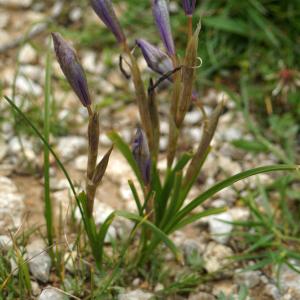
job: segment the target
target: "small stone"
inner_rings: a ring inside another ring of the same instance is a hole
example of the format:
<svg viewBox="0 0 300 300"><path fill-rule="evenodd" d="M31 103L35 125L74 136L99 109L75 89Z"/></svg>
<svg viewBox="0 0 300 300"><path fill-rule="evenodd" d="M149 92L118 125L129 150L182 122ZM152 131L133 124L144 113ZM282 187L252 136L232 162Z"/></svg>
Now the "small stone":
<svg viewBox="0 0 300 300"><path fill-rule="evenodd" d="M52 191L58 191L68 189L70 186L68 180L64 178L65 179L59 179L53 178L52 180L51 178L50 186Z"/></svg>
<svg viewBox="0 0 300 300"><path fill-rule="evenodd" d="M242 137L242 133L239 128L230 127L232 128L228 128L222 132L224 140L228 142L230 142L241 138Z"/></svg>
<svg viewBox="0 0 300 300"><path fill-rule="evenodd" d="M43 70L40 66L36 65L21 65L20 68L20 74L21 74L25 77L27 77L33 80L34 81L39 81L43 75Z"/></svg>
<svg viewBox="0 0 300 300"><path fill-rule="evenodd" d="M25 207L24 204L24 199L23 195L19 194L16 186L14 182L10 179L4 176L0 176L0 233L8 230L17 228L21 225L23 212Z"/></svg>
<svg viewBox="0 0 300 300"><path fill-rule="evenodd" d="M135 278L132 282L132 286L137 287L141 284L141 279L139 278Z"/></svg>
<svg viewBox="0 0 300 300"><path fill-rule="evenodd" d="M6 142L4 142L1 138L0 140L0 162L4 159L8 151L8 147Z"/></svg>
<svg viewBox="0 0 300 300"><path fill-rule="evenodd" d="M22 76L18 76L16 82L16 86L19 91L25 94L31 94L35 96L41 96L43 92L43 91L42 87L29 78L25 78L27 77L20 75Z"/></svg>
<svg viewBox="0 0 300 300"><path fill-rule="evenodd" d="M204 292L199 292L199 293L192 295L189 296L188 300L213 300L217 299L212 295Z"/></svg>
<svg viewBox="0 0 300 300"><path fill-rule="evenodd" d="M108 138L106 134L100 134L99 141L102 146L110 147L112 144L111 140Z"/></svg>
<svg viewBox="0 0 300 300"><path fill-rule="evenodd" d="M77 155L86 150L87 146L87 141L85 138L78 136L69 136L67 137L63 137L59 139L56 147L58 153L63 161L67 161L75 158Z"/></svg>
<svg viewBox="0 0 300 300"><path fill-rule="evenodd" d="M271 297L272 300L282 300L282 299L279 289L273 284L267 284L264 288L263 292L262 294L266 296ZM294 299L296 299L295 297Z"/></svg>
<svg viewBox="0 0 300 300"><path fill-rule="evenodd" d="M230 238L230 234L233 228L233 225L226 222L232 222L233 220L231 215L229 212L225 212L220 214L210 216L208 221L209 223L209 228L213 239L217 242L222 244L226 244Z"/></svg>
<svg viewBox="0 0 300 300"><path fill-rule="evenodd" d="M32 4L32 0L0 0L0 5L11 7L16 7L27 8Z"/></svg>
<svg viewBox="0 0 300 300"><path fill-rule="evenodd" d="M0 235L0 250L2 250L6 252L13 246L13 243L10 237L5 235Z"/></svg>
<svg viewBox="0 0 300 300"><path fill-rule="evenodd" d="M199 142L200 142L202 135L202 128L198 128L197 127L193 128L189 128L187 131L188 136L191 138L192 142L198 143Z"/></svg>
<svg viewBox="0 0 300 300"><path fill-rule="evenodd" d="M243 272L243 270L239 269L237 270L236 270L234 278L236 283L240 285L244 285L243 284L248 288L250 289L256 286L260 283L260 278L261 272L257 271L247 271Z"/></svg>
<svg viewBox="0 0 300 300"><path fill-rule="evenodd" d="M96 53L91 51L86 51L88 52L85 52L82 58L82 62L84 69L92 73L98 74L102 72L103 70L103 65L99 64L97 64L97 57Z"/></svg>
<svg viewBox="0 0 300 300"><path fill-rule="evenodd" d="M38 296L41 292L41 290L38 283L35 281L31 281L31 285L32 293L34 296Z"/></svg>
<svg viewBox="0 0 300 300"><path fill-rule="evenodd" d="M244 221L248 220L250 216L250 212L248 208L240 207L232 207L228 212L232 217L233 221Z"/></svg>
<svg viewBox="0 0 300 300"><path fill-rule="evenodd" d="M204 262L204 266L208 273L213 273L218 271L222 269L228 262L228 257L230 257L233 255L233 251L230 248L223 245L217 244L214 242L210 242L207 247L203 256Z"/></svg>
<svg viewBox="0 0 300 300"><path fill-rule="evenodd" d="M0 29L2 29L6 27L8 25L9 19L10 18L8 14L7 15L7 11L6 13L1 11L0 14Z"/></svg>
<svg viewBox="0 0 300 300"><path fill-rule="evenodd" d="M216 283L213 288L213 293L215 296L219 296L221 293L225 294L226 297L233 296L234 298L232 299L236 299L235 295L236 296L238 288L237 285L228 280L224 280Z"/></svg>
<svg viewBox="0 0 300 300"><path fill-rule="evenodd" d="M26 64L30 64L35 62L37 58L37 54L35 49L29 44L26 44L20 51L19 57L20 63Z"/></svg>
<svg viewBox="0 0 300 300"><path fill-rule="evenodd" d="M139 290L136 290L124 293L118 295L118 300L150 300L154 299L154 295L150 293L142 291L143 290L137 289Z"/></svg>
<svg viewBox="0 0 300 300"><path fill-rule="evenodd" d="M188 125L193 125L199 123L202 117L202 113L198 110L192 110L194 111L187 112L186 117L185 115L184 123Z"/></svg>
<svg viewBox="0 0 300 300"><path fill-rule="evenodd" d="M163 135L160 139L159 146L160 151L166 151L166 150L168 146L168 138L164 136Z"/></svg>
<svg viewBox="0 0 300 300"><path fill-rule="evenodd" d="M159 292L164 290L164 285L160 283L157 283L154 289L155 292Z"/></svg>
<svg viewBox="0 0 300 300"><path fill-rule="evenodd" d="M38 298L38 300L67 300L70 298L58 290L52 287L48 287L44 289Z"/></svg>
<svg viewBox="0 0 300 300"><path fill-rule="evenodd" d="M70 12L69 16L71 21L75 22L80 20L82 16L82 12L81 8L77 7L76 7L74 8L70 11Z"/></svg>
<svg viewBox="0 0 300 300"><path fill-rule="evenodd" d="M76 270L75 262L77 257L77 252L75 251L70 252L72 253L65 253L64 258L64 259L66 270L73 274Z"/></svg>
<svg viewBox="0 0 300 300"><path fill-rule="evenodd" d="M193 239L188 239L184 241L182 246L183 250L185 256L188 257L194 254L195 253L200 254L198 255L203 254L204 250L205 250L205 246L197 241Z"/></svg>
<svg viewBox="0 0 300 300"><path fill-rule="evenodd" d="M40 241L36 241L27 246L27 250L29 261L28 263L31 274L38 280L44 283L47 283L49 279L51 266L51 259L47 252L45 251L44 250L43 243L39 242Z"/></svg>
<svg viewBox="0 0 300 300"><path fill-rule="evenodd" d="M280 271L280 275L279 278L281 286L285 289L285 293L288 293L293 296L293 299L300 299L300 284L299 286L300 280L300 274L296 272L290 268L286 265L283 265ZM299 269L299 265L296 261L290 260L290 263L297 269Z"/></svg>

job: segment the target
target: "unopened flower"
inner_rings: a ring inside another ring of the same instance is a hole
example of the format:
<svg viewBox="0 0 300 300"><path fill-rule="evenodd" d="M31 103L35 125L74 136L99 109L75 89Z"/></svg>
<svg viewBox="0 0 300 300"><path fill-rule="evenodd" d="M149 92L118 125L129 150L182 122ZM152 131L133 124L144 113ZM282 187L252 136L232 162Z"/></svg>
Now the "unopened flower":
<svg viewBox="0 0 300 300"><path fill-rule="evenodd" d="M196 0L184 0L182 1L184 10L186 15L190 16L193 15L195 8L196 4Z"/></svg>
<svg viewBox="0 0 300 300"><path fill-rule="evenodd" d="M78 60L75 50L65 41L59 33L52 33L52 36L57 59L64 74L69 83L83 105L86 107L91 105L91 100L89 92L85 73L81 65Z"/></svg>
<svg viewBox="0 0 300 300"><path fill-rule="evenodd" d="M141 128L138 128L136 134L133 144L132 151L134 157L136 161L142 176L144 182L147 186L150 182L151 159L149 149L146 136Z"/></svg>
<svg viewBox="0 0 300 300"><path fill-rule="evenodd" d="M164 74L170 71L172 71L173 67L172 61L171 60L167 54L162 51L158 48L143 39L137 39L136 43L141 50L144 57L146 61L148 66L154 71L160 74Z"/></svg>
<svg viewBox="0 0 300 300"><path fill-rule="evenodd" d="M110 29L115 36L118 42L121 43L125 42L126 39L122 29L114 11L111 0L91 0L91 4L95 12L106 26Z"/></svg>
<svg viewBox="0 0 300 300"><path fill-rule="evenodd" d="M175 48L171 30L168 6L166 0L152 0L152 5L153 15L155 19L160 35L168 54L171 56L175 55Z"/></svg>

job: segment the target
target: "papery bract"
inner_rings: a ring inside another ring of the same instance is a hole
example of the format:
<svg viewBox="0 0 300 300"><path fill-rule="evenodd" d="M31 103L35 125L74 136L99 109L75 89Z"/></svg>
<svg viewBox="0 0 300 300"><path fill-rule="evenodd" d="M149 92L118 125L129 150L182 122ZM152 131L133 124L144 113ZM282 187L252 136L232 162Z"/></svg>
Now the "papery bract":
<svg viewBox="0 0 300 300"><path fill-rule="evenodd" d="M89 92L85 73L82 67L77 58L75 50L65 41L59 33L52 33L52 36L54 44L54 48L56 53L57 59L63 72L69 83L83 105L86 107L91 105L91 100Z"/></svg>
<svg viewBox="0 0 300 300"><path fill-rule="evenodd" d="M166 0L152 0L152 9L154 18L161 37L168 54L171 56L175 55L175 48L172 33L170 24L169 11L168 6Z"/></svg>
<svg viewBox="0 0 300 300"><path fill-rule="evenodd" d="M126 39L122 29L119 22L117 18L111 2L110 0L91 0L91 4L95 12L106 26L110 29L115 36L118 42L121 43L125 42Z"/></svg>

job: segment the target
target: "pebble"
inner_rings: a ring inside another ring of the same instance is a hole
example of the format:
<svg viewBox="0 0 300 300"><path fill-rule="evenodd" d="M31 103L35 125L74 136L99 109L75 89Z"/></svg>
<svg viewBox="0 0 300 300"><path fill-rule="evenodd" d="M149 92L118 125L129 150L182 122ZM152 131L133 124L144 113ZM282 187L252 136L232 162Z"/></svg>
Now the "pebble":
<svg viewBox="0 0 300 300"><path fill-rule="evenodd" d="M196 294L194 294L189 296L188 300L213 300L217 299L212 295L204 292L200 292Z"/></svg>
<svg viewBox="0 0 300 300"><path fill-rule="evenodd" d="M0 5L11 7L14 7L27 8L32 4L32 0L0 0Z"/></svg>
<svg viewBox="0 0 300 300"><path fill-rule="evenodd" d="M234 127L231 127L227 128L222 132L224 140L228 142L230 142L241 138L242 137L242 133L240 129Z"/></svg>
<svg viewBox="0 0 300 300"><path fill-rule="evenodd" d="M31 281L31 289L32 293L34 296L38 296L41 292L41 290L38 283L35 281Z"/></svg>
<svg viewBox="0 0 300 300"><path fill-rule="evenodd" d="M48 287L44 289L38 298L38 300L68 300L69 298L58 290L54 288L50 287Z"/></svg>
<svg viewBox="0 0 300 300"><path fill-rule="evenodd" d="M267 296L273 300L283 300L280 293L279 289L273 284L267 284L264 288L262 294L266 296ZM296 300L296 298L294 299Z"/></svg>
<svg viewBox="0 0 300 300"><path fill-rule="evenodd" d="M17 77L16 84L17 89L22 93L36 96L40 96L43 94L43 90L41 86L29 78L26 77L22 75L21 75Z"/></svg>
<svg viewBox="0 0 300 300"><path fill-rule="evenodd" d="M97 57L96 53L91 51L88 51L84 53L82 59L82 64L85 70L86 70L92 73L98 74L102 72L104 68L103 65L99 64L97 64Z"/></svg>
<svg viewBox="0 0 300 300"><path fill-rule="evenodd" d="M47 283L49 279L51 266L51 259L47 252L45 250L44 252L45 246L45 245L39 241L35 241L33 242L27 246L27 250L29 261L28 260L29 268L31 273L34 277L35 279L44 283Z"/></svg>
<svg viewBox="0 0 300 300"><path fill-rule="evenodd" d="M75 158L76 156L87 149L87 141L84 137L76 136L70 136L66 137L58 138L58 142L56 148L60 158L64 161L68 161Z"/></svg>
<svg viewBox="0 0 300 300"><path fill-rule="evenodd" d="M0 176L0 232L4 232L8 230L16 229L21 225L23 212L25 207L24 206L24 196L17 192L17 188L14 182L10 179L4 176Z"/></svg>
<svg viewBox="0 0 300 300"><path fill-rule="evenodd" d="M300 280L300 274L296 272L290 268L286 265L283 265L280 272L279 279L281 287L284 289L285 293L290 293L288 294L292 295L292 299L300 299L300 284L299 286ZM292 259L290 262L295 268L299 269L299 264L294 262Z"/></svg>
<svg viewBox="0 0 300 300"><path fill-rule="evenodd" d="M6 142L4 142L1 138L0 141L0 163L3 160L6 155L8 151L8 147Z"/></svg>
<svg viewBox="0 0 300 300"><path fill-rule="evenodd" d="M71 21L75 22L80 20L82 16L82 12L81 8L77 7L74 8L70 11L69 16Z"/></svg>
<svg viewBox="0 0 300 300"><path fill-rule="evenodd" d="M260 278L261 272L259 271L245 271L244 273L242 269L237 269L235 272L234 279L237 284L242 285L244 284L246 287L250 289L256 286L260 283Z"/></svg>
<svg viewBox="0 0 300 300"><path fill-rule="evenodd" d="M26 44L20 51L19 56L19 60L21 64L31 64L35 62L37 58L37 54L35 49L29 44Z"/></svg>
<svg viewBox="0 0 300 300"><path fill-rule="evenodd" d="M136 290L124 293L118 295L118 300L149 300L153 299L154 295L151 293L145 292L139 289Z"/></svg>
<svg viewBox="0 0 300 300"><path fill-rule="evenodd" d="M1 10L0 15L0 29L1 29L5 28L8 24L10 16L6 13L4 11L2 12Z"/></svg>
<svg viewBox="0 0 300 300"><path fill-rule="evenodd" d="M6 235L0 235L0 250L2 250L6 252L13 246L13 243L10 237Z"/></svg>
<svg viewBox="0 0 300 300"><path fill-rule="evenodd" d="M168 144L168 137L164 136L160 137L159 145L160 151L164 152L165 151L167 150Z"/></svg>
<svg viewBox="0 0 300 300"><path fill-rule="evenodd" d="M20 69L19 70L20 74L24 75L24 77L27 77L33 80L34 81L39 81L44 74L42 73L44 72L42 68L40 66L36 65L20 65Z"/></svg>
<svg viewBox="0 0 300 300"><path fill-rule="evenodd" d="M194 111L187 112L186 117L185 115L184 123L187 125L193 125L199 123L202 117L202 113L198 110L192 110Z"/></svg>
<svg viewBox="0 0 300 300"><path fill-rule="evenodd" d="M228 263L228 259L227 258L233 255L233 253L232 249L226 246L219 244L214 243L216 242L210 242L207 246L203 256L204 262L204 266L208 273L213 273L219 271Z"/></svg>
<svg viewBox="0 0 300 300"><path fill-rule="evenodd" d="M188 257L196 253L200 255L205 251L205 246L197 241L193 239L187 239L183 242L182 246L183 250L185 256Z"/></svg>
<svg viewBox="0 0 300 300"><path fill-rule="evenodd" d="M226 222L232 222L233 220L232 216L229 212L225 212L220 214L210 216L208 220L210 233L213 240L217 242L222 244L226 244L230 238L230 234L233 229L233 225Z"/></svg>

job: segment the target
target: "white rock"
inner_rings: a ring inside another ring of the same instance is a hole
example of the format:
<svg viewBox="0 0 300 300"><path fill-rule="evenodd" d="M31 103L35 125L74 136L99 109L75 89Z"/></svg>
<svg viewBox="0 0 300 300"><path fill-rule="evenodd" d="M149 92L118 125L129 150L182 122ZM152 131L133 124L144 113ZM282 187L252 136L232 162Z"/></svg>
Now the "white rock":
<svg viewBox="0 0 300 300"><path fill-rule="evenodd" d="M10 16L8 16L10 15L6 13L8 12L2 12L1 10L0 15L0 29L1 29L5 28L8 24Z"/></svg>
<svg viewBox="0 0 300 300"><path fill-rule="evenodd" d="M188 300L213 300L217 299L212 295L204 292L199 292L199 293L192 295L189 296Z"/></svg>
<svg viewBox="0 0 300 300"><path fill-rule="evenodd" d="M86 51L88 52L85 52L82 58L82 62L84 69L92 73L97 73L97 74L102 72L104 68L103 65L99 64L97 64L97 57L96 53L91 51Z"/></svg>
<svg viewBox="0 0 300 300"><path fill-rule="evenodd" d="M166 150L168 146L168 138L164 136L163 135L160 139L159 145L160 151L166 151Z"/></svg>
<svg viewBox="0 0 300 300"><path fill-rule="evenodd" d="M21 72L19 73L25 76L23 77L27 77L33 80L33 81L37 81L41 80L42 77L43 79L44 73L44 72L42 68L40 66L36 65L21 65L19 71Z"/></svg>
<svg viewBox="0 0 300 300"><path fill-rule="evenodd" d="M77 157L76 158L74 161L74 166L76 170L81 171L86 171L87 165L87 161L88 159L86 155L81 155Z"/></svg>
<svg viewBox="0 0 300 300"><path fill-rule="evenodd" d="M11 41L11 37L8 33L8 32L2 29L0 29L0 45L2 46L6 44Z"/></svg>
<svg viewBox="0 0 300 300"><path fill-rule="evenodd" d="M99 141L101 145L106 146L108 147L112 145L112 143L110 139L108 138L106 134L100 134Z"/></svg>
<svg viewBox="0 0 300 300"><path fill-rule="evenodd" d="M229 239L231 231L232 231L233 227L233 225L226 222L231 222L234 220L229 212L225 212L217 215L213 215L209 217L209 229L213 239L217 242L222 244L226 244Z"/></svg>
<svg viewBox="0 0 300 300"><path fill-rule="evenodd" d="M35 96L41 96L43 92L43 91L40 85L39 85L33 81L31 79L21 75L22 76L18 76L16 82L16 86L19 91L26 94L31 94Z"/></svg>
<svg viewBox="0 0 300 300"><path fill-rule="evenodd" d="M228 128L227 128L222 132L224 140L228 142L230 142L241 138L242 137L242 133L240 129L232 127Z"/></svg>
<svg viewBox="0 0 300 300"><path fill-rule="evenodd" d="M52 180L51 178L50 186L52 191L56 191L68 189L70 186L68 180L66 178L60 179L53 178Z"/></svg>
<svg viewBox="0 0 300 300"><path fill-rule="evenodd" d="M118 296L118 300L149 300L153 298L153 294L146 292L143 291L139 289L137 290L132 291L125 293L119 294Z"/></svg>
<svg viewBox="0 0 300 300"><path fill-rule="evenodd" d="M5 235L0 235L0 250L2 250L6 252L7 251L13 246L13 243L10 237Z"/></svg>
<svg viewBox="0 0 300 300"><path fill-rule="evenodd" d="M28 263L31 274L39 281L44 282L42 283L47 283L49 279L51 266L51 259L47 252L45 250L44 252L44 247L41 247L40 243L39 243L34 242L27 246L27 250L29 261Z"/></svg>
<svg viewBox="0 0 300 300"><path fill-rule="evenodd" d="M283 265L283 266L280 271L280 275L279 277L280 283L283 288L285 291L285 293L289 293L294 297L291 299L300 299L300 284L299 286L300 280L300 274L291 269L286 265ZM298 263L297 263L292 260L290 260L290 262L293 266L299 270L300 267Z"/></svg>
<svg viewBox="0 0 300 300"><path fill-rule="evenodd" d="M8 147L6 142L4 142L1 138L0 141L0 163L6 155L8 151Z"/></svg>
<svg viewBox="0 0 300 300"><path fill-rule="evenodd" d="M228 259L227 258L233 255L233 251L230 248L223 245L217 244L214 242L210 242L207 247L203 256L204 262L204 266L208 273L212 273L216 272L220 270L228 263Z"/></svg>
<svg viewBox="0 0 300 300"><path fill-rule="evenodd" d="M198 110L192 110L194 111L187 112L186 117L185 115L184 123L188 125L193 125L199 123L202 117L202 113Z"/></svg>
<svg viewBox="0 0 300 300"><path fill-rule="evenodd" d="M41 290L37 282L35 281L31 281L32 294L35 296L38 296L41 292Z"/></svg>
<svg viewBox="0 0 300 300"><path fill-rule="evenodd" d="M69 16L71 21L75 22L80 20L82 16L82 12L81 8L77 7L76 7L74 8L70 11L70 12Z"/></svg>
<svg viewBox="0 0 300 300"><path fill-rule="evenodd" d="M272 300L283 300L280 293L279 289L273 284L268 284L264 287L263 294L264 295L270 297L271 297ZM294 298L295 300L297 299L295 298Z"/></svg>
<svg viewBox="0 0 300 300"><path fill-rule="evenodd" d="M77 256L77 252L75 251L70 252L72 253L65 253L64 258L65 265L66 269L67 270L71 273L75 273L76 269L76 265L75 264Z"/></svg>
<svg viewBox="0 0 300 300"><path fill-rule="evenodd" d="M192 127L194 128L189 128L187 131L188 136L191 138L192 142L199 143L201 139L202 135L202 129L201 127L197 128L199 127ZM195 146L197 146L196 144Z"/></svg>
<svg viewBox="0 0 300 300"><path fill-rule="evenodd" d="M55 289L51 287L48 287L44 289L38 298L38 300L66 300L70 298L68 297L56 289Z"/></svg>
<svg viewBox="0 0 300 300"><path fill-rule="evenodd" d="M0 176L0 230L6 231L10 229L14 229L19 227L21 225L24 208L24 199L23 195L19 194L16 186L12 180L6 177Z"/></svg>
<svg viewBox="0 0 300 300"><path fill-rule="evenodd" d="M243 283L246 287L251 289L252 288L256 286L260 283L260 278L261 272L259 271L244 271L240 269L239 269L237 270L236 270L234 278L236 283L240 285L243 285Z"/></svg>
<svg viewBox="0 0 300 300"><path fill-rule="evenodd" d="M37 54L35 49L29 44L26 44L20 51L19 57L20 63L26 64L30 64L35 62L37 58Z"/></svg>
<svg viewBox="0 0 300 300"><path fill-rule="evenodd" d="M249 219L250 215L249 209L248 209L244 207L234 207L227 211L231 214L233 221L245 221Z"/></svg>
<svg viewBox="0 0 300 300"><path fill-rule="evenodd" d="M25 8L29 7L32 3L32 0L0 0L0 5L14 7L18 7Z"/></svg>
<svg viewBox="0 0 300 300"><path fill-rule="evenodd" d="M56 147L58 153L60 157L63 161L67 161L73 159L79 154L87 149L87 141L84 137L76 136L70 136L66 137L63 137L59 139Z"/></svg>

